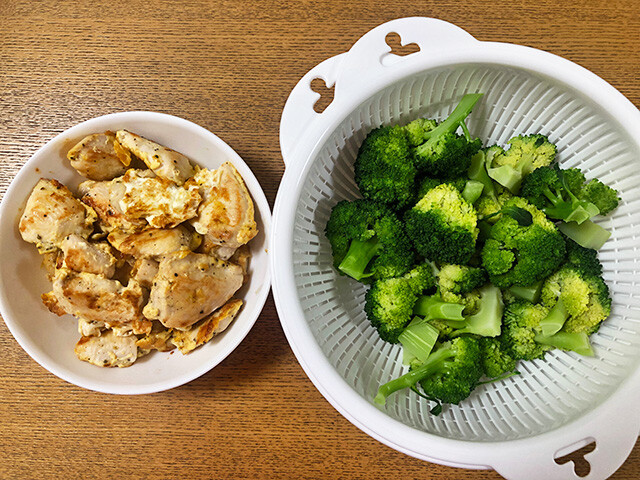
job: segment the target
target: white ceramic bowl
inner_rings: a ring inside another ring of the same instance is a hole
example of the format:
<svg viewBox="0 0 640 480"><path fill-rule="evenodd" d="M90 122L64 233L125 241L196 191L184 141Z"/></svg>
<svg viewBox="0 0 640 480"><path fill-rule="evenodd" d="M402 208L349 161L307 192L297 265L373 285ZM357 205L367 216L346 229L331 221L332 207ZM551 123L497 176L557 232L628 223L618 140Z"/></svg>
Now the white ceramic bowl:
<svg viewBox="0 0 640 480"><path fill-rule="evenodd" d="M274 299L289 343L306 373L332 405L359 428L395 449L424 460L466 468L493 468L510 480L576 478L571 462L558 465L554 460L595 440L597 447L586 456L592 467L587 480L604 480L621 465L637 440L640 424L640 269L638 258L640 230L640 112L614 88L584 68L549 53L517 45L478 41L461 29L440 20L416 17L395 20L370 30L347 52L327 59L307 73L294 88L283 110L280 139L286 170L279 189L273 215L272 254ZM518 133L545 133L558 147L558 159L564 167L579 166L589 178L596 177L619 190L623 201L611 216L597 220L613 234L599 254L613 298L612 314L592 339L596 354L592 359L561 351L550 352L544 361L522 362L518 368L522 374L478 388L460 406L447 406L438 417L429 414L429 405L407 390L394 394L383 410L372 404L378 386L403 373L401 347L382 342L363 312L365 287L336 273L324 229L332 208L339 200L359 197L353 178L353 162L366 133L383 124L404 123L417 117L446 118L465 92L481 92L485 94L469 118L468 128L488 145L505 142ZM312 109L318 97L309 85L316 77L335 87L335 98L321 115ZM404 44L416 42L421 52L401 57L392 54L384 38L392 31L400 35Z"/></svg>
<svg viewBox="0 0 640 480"><path fill-rule="evenodd" d="M113 394L141 394L166 390L186 383L206 373L230 354L249 332L264 306L270 287L270 279L267 242L270 228L270 210L262 189L250 169L235 151L214 134L191 122L171 115L149 112L122 112L91 119L69 129L52 139L29 159L12 182L0 204L0 257L2 261L0 272L0 312L11 333L27 353L42 366L62 379L84 388ZM39 296L51 289L41 265L41 258L34 245L24 242L18 232L18 221L32 188L41 177L54 178L73 189L84 179L73 170L66 159L66 151L81 138L91 133L127 129L182 153L200 166L214 169L226 161L232 162L244 179L254 201L259 234L251 241L250 281L236 295L245 302L238 316L226 331L190 354L153 352L127 368L100 368L77 359L73 350L79 336L76 319L69 315L58 317L46 310Z"/></svg>

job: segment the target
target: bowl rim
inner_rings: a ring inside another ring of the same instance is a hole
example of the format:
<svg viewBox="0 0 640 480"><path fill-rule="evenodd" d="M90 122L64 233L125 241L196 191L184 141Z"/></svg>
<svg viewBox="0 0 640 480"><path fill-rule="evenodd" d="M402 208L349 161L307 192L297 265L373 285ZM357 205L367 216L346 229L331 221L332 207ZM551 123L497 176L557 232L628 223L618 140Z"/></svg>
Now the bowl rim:
<svg viewBox="0 0 640 480"><path fill-rule="evenodd" d="M269 294L271 283L271 271L269 267L269 248L271 224L271 211L262 187L250 168L235 150L214 133L195 123L180 117L164 113L140 110L111 113L88 119L61 132L42 145L22 166L8 187L0 203L0 222L16 220L6 211L8 200L14 196L14 191L28 174L34 159L44 154L61 139L78 137L94 124L101 124L105 122L140 121L151 121L167 123L179 129L188 130L217 146L234 166L243 168L242 176L259 213L265 235L266 266L263 281L255 301L255 313L251 318L244 320L243 328L235 342L228 342L219 354L205 361L197 368L168 380L148 383L143 385L106 383L91 380L62 368L55 362L43 355L22 329L19 322L7 314L5 291L0 289L0 313L5 324L16 341L28 355L46 370L65 381L79 387L103 393L125 395L134 395L154 393L171 389L185 384L205 374L220 363L235 350L248 334L261 314Z"/></svg>
<svg viewBox="0 0 640 480"><path fill-rule="evenodd" d="M522 70L560 82L600 107L640 147L640 111L618 91L600 77L573 62L545 51L514 44L472 40L461 47L431 51L426 55L416 54L415 59L399 62L385 74L372 79L362 79L357 90L349 90L350 96L336 97L323 113L315 116L303 131L288 154L287 168L280 184L273 211L272 249L273 289L275 303L283 329L293 351L306 374L329 403L354 425L372 437L397 450L419 459L450 466L471 469L496 469L499 473L513 467L507 458L522 454L525 449L534 457L557 450L594 433L593 428L616 424L620 433L637 436L640 429L639 419L623 424L614 420L611 413L623 408L628 409L640 392L640 368L625 378L610 396L592 410L554 429L533 436L512 440L486 442L451 439L413 428L389 416L359 395L333 367L318 345L306 321L297 296L293 267L293 237L297 200L314 161L328 139L349 114L381 90L411 75L423 73L436 68L470 64L502 66ZM618 453L605 449L613 458L607 463L619 462L612 472L620 466L632 448L633 444L620 446ZM287 132L281 131L281 138L287 138ZM348 59L342 58L342 64L349 64ZM278 242L273 241L278 234Z"/></svg>

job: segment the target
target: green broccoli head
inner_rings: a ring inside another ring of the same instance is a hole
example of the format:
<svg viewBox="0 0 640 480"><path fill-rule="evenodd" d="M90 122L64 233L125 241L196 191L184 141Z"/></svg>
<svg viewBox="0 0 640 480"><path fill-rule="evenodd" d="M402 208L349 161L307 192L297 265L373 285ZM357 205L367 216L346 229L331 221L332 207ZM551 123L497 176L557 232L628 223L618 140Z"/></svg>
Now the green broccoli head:
<svg viewBox="0 0 640 480"><path fill-rule="evenodd" d="M440 269L438 276L438 286L442 300L446 302L455 303L459 303L465 305L464 314L469 315L476 313L479 307L480 298L480 294L477 289L485 283L487 279L486 272L481 268L472 267L463 265L445 264Z"/></svg>
<svg viewBox="0 0 640 480"><path fill-rule="evenodd" d="M463 124L465 119L471 112L474 106L482 94L466 94L448 118L423 135L424 142L414 149L414 161L419 170L432 177L454 177L466 175L471 163L471 157L477 153L483 145L480 139L472 140L465 125L463 128L464 135L456 135L456 130Z"/></svg>
<svg viewBox="0 0 640 480"><path fill-rule="evenodd" d="M497 146L489 148L486 153L487 157L486 163L489 176L494 180L508 189L514 194L518 192L523 178L539 167L550 165L554 161L557 149L555 145L551 144L546 136L537 134L525 136L521 135L509 140L510 148L506 151Z"/></svg>
<svg viewBox="0 0 640 480"><path fill-rule="evenodd" d="M377 330L382 339L391 343L397 343L399 336L411 319L415 303L420 295L425 291L431 289L436 285L431 265L423 264L416 267L403 276L394 278L381 279L375 282L368 291L365 297L365 311L370 322Z"/></svg>
<svg viewBox="0 0 640 480"><path fill-rule="evenodd" d="M404 127L407 135L408 142L411 147L415 147L423 143L427 138L427 133L431 131L437 126L437 121L430 119L420 118L410 122Z"/></svg>
<svg viewBox="0 0 640 480"><path fill-rule="evenodd" d="M582 247L574 241L568 238L565 238L567 254L567 263L580 270L586 274L600 277L602 276L603 268L598 258L597 251L593 249Z"/></svg>
<svg viewBox="0 0 640 480"><path fill-rule="evenodd" d="M490 378L497 378L502 376L515 370L517 361L508 353L499 338L485 337L481 337L479 340L483 365L485 375Z"/></svg>
<svg viewBox="0 0 640 480"><path fill-rule="evenodd" d="M482 195L474 205L479 216L483 217L491 215L501 210L507 201L511 199L513 196L507 189L498 184L494 184L494 195ZM501 218L501 214L498 214L487 219L487 222L494 223Z"/></svg>
<svg viewBox="0 0 640 480"><path fill-rule="evenodd" d="M611 309L611 300L608 287L601 277L568 263L548 278L543 285L541 295L541 300L545 307L551 309L558 318L553 319L563 332L572 333L585 333L589 335L597 331L601 323L609 316Z"/></svg>
<svg viewBox="0 0 640 480"><path fill-rule="evenodd" d="M428 191L444 183L451 184L455 188L461 193L462 193L466 185L468 179L465 177L458 177L445 179L441 179L428 177L424 177L418 182L417 196L416 201L420 200L422 197L428 193Z"/></svg>
<svg viewBox="0 0 640 480"><path fill-rule="evenodd" d="M540 344L535 341L535 337L540 331L540 322L549 314L549 308L539 304L532 304L523 300L519 300L509 304L504 311L502 334L499 338L501 343L501 348L504 352L515 360L532 360L538 358L543 358L546 352L553 348L549 346Z"/></svg>
<svg viewBox="0 0 640 480"><path fill-rule="evenodd" d="M601 215L607 215L612 211L617 208L620 200L618 196L618 192L614 189L603 183L597 179L592 179L581 190L579 197L584 200L593 203L598 208Z"/></svg>
<svg viewBox="0 0 640 480"><path fill-rule="evenodd" d="M513 285L528 286L548 276L559 267L564 260L566 251L565 246L565 241L552 222L548 220L544 214L525 200L519 197L515 197L505 203L505 207L516 207L528 211L532 217L532 224L525 226L521 225L517 220L508 215L503 214L500 220L491 227L488 238L482 250L482 265L488 273L491 282L501 288L507 288Z"/></svg>
<svg viewBox="0 0 640 480"><path fill-rule="evenodd" d="M431 360L439 363L438 371L421 380L420 384L425 393L445 403L457 404L468 397L477 385L484 372L483 371L480 346L478 340L470 336L462 336L437 346L427 361Z"/></svg>
<svg viewBox="0 0 640 480"><path fill-rule="evenodd" d="M439 262L463 264L468 263L475 250L475 243L478 235L477 220L477 215L472 205L465 201L458 190L450 184L441 184L427 192L416 205L405 213L404 220L407 233L419 253L430 260Z"/></svg>
<svg viewBox="0 0 640 480"><path fill-rule="evenodd" d="M578 198L582 189L581 185L576 186L580 176L575 173L577 169L573 169L569 171L563 170L555 165L547 167L541 167L535 170L525 178L522 186L521 195L551 218L580 224L599 213L598 207L591 202ZM571 188L567 179L567 175L571 180Z"/></svg>
<svg viewBox="0 0 640 480"><path fill-rule="evenodd" d="M365 283L378 279L399 276L407 272L414 265L415 255L411 243L405 233L402 225L393 212L380 203L363 199L350 202L342 201L335 205L326 226L325 233L331 245L335 267L340 272Z"/></svg>
<svg viewBox="0 0 640 480"><path fill-rule="evenodd" d="M384 203L395 209L400 208L409 203L414 197L416 169L411 158L409 143L404 128L399 126L385 126L374 130L366 137L359 150L354 167L355 180L364 198Z"/></svg>

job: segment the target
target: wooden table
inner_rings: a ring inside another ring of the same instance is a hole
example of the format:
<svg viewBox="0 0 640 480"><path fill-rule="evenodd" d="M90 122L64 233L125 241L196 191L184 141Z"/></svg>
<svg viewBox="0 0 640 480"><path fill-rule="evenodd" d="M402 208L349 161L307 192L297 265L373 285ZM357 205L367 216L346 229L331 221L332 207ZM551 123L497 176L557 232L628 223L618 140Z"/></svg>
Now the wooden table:
<svg viewBox="0 0 640 480"><path fill-rule="evenodd" d="M170 113L191 120L218 134L242 155L260 181L272 205L284 169L278 145L279 114L292 87L307 70L328 57L347 50L357 38L376 25L393 18L418 15L438 17L457 24L481 40L512 42L544 49L573 60L608 80L634 103L640 105L639 0L577 1L404 1L386 2L260 1L247 2L230 0L189 2L118 0L24 2L1 0L0 9L0 194L4 192L22 164L51 137L80 121L111 112L140 109ZM0 321L0 419L0 479L178 478L343 478L498 479L496 472L462 470L430 464L402 455L368 437L337 413L316 390L297 363L282 332L272 298L246 340L217 368L187 385L167 392L135 397L110 396L83 390L54 377L29 358ZM640 448L637 444L626 463L612 478L620 480L640 478Z"/></svg>

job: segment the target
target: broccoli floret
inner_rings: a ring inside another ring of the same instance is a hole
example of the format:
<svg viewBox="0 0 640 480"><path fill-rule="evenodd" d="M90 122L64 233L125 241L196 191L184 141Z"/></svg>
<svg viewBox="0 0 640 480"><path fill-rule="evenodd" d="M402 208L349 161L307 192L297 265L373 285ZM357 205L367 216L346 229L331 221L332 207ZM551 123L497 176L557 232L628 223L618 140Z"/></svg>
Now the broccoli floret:
<svg viewBox="0 0 640 480"><path fill-rule="evenodd" d="M520 135L509 140L510 148L506 151L497 145L486 150L486 163L488 175L494 180L508 189L515 194L519 191L523 178L536 169L543 166L548 166L554 161L556 153L556 146L550 143L545 135Z"/></svg>
<svg viewBox="0 0 640 480"><path fill-rule="evenodd" d="M467 129L463 127L464 135L457 135L455 132L472 110L482 94L466 94L448 118L430 131L424 133L425 142L415 148L414 155L416 165L418 169L434 177L454 177L466 174L471 162L471 158L482 146L482 142L478 139L472 140Z"/></svg>
<svg viewBox="0 0 640 480"><path fill-rule="evenodd" d="M618 192L614 189L606 185L597 179L592 179L583 187L579 195L583 199L593 203L599 210L600 215L607 215L612 211L617 208L620 200L618 196Z"/></svg>
<svg viewBox="0 0 640 480"><path fill-rule="evenodd" d="M451 185L457 190L462 193L466 185L467 181L466 177L459 177L446 179L442 179L427 177L423 177L419 182L417 193L417 197L416 201L419 200L431 190L436 187L442 184L446 183Z"/></svg>
<svg viewBox="0 0 640 480"><path fill-rule="evenodd" d="M541 301L550 311L548 316L543 322L543 334L550 335L560 331L571 333L579 333L583 332L589 335L597 331L601 323L609 316L611 309L611 300L608 287L601 277L592 273L593 267L580 268L568 263L548 278L543 285L541 296Z"/></svg>
<svg viewBox="0 0 640 480"><path fill-rule="evenodd" d="M487 337L495 337L500 335L503 310L504 306L500 289L490 284L488 284L478 290L470 293L475 297L473 302L474 313L465 317L463 320L440 320L441 323L454 329L446 334L451 337L466 334L472 334Z"/></svg>
<svg viewBox="0 0 640 480"><path fill-rule="evenodd" d="M580 189L571 190L565 178L565 172L556 166L551 167L542 167L535 170L525 178L522 186L521 195L551 218L580 224L599 213L598 207L592 203L578 197Z"/></svg>
<svg viewBox="0 0 640 480"><path fill-rule="evenodd" d="M360 148L354 166L355 180L364 198L382 202L395 209L400 208L412 201L414 196L416 168L411 157L411 153L405 129L399 126L386 126L374 130L366 137Z"/></svg>
<svg viewBox="0 0 640 480"><path fill-rule="evenodd" d="M429 260L447 263L467 264L475 251L475 243L478 235L477 220L477 215L472 205L465 201L458 190L449 184L442 184L428 191L414 207L406 212L404 218L406 230L409 237L413 242L418 252Z"/></svg>
<svg viewBox="0 0 640 480"><path fill-rule="evenodd" d="M415 254L411 244L395 214L381 204L368 200L360 199L351 202L341 201L333 208L325 230L326 236L331 244L335 268L341 273L363 282L369 282L376 279L400 276L407 272L414 264Z"/></svg>
<svg viewBox="0 0 640 480"><path fill-rule="evenodd" d="M602 276L603 268L598 258L596 250L582 247L572 240L566 237L567 263L580 270L586 274L600 277Z"/></svg>
<svg viewBox="0 0 640 480"><path fill-rule="evenodd" d="M551 335L543 334L543 324L552 310L543 304L532 304L526 301L518 300L508 305L504 313L502 334L499 338L502 349L515 360L532 360L538 358L543 358L546 352L554 348L559 348L563 350L573 351L582 355L593 355L588 336L584 331L576 332L561 331Z"/></svg>
<svg viewBox="0 0 640 480"><path fill-rule="evenodd" d="M483 373L479 341L469 336L458 338L438 345L423 364L415 367L404 375L381 386L374 400L378 405L384 405L388 396L397 391L407 388L416 388L419 383L427 395L444 403L451 403L456 404L468 397L477 384Z"/></svg>
<svg viewBox="0 0 640 480"><path fill-rule="evenodd" d="M504 206L508 200L510 200L513 196L507 189L498 184L495 184L494 189L495 195L493 196L483 194L474 205L474 207L480 217L490 217L486 220L493 224L501 218L501 214L490 216L493 214L500 211Z"/></svg>
<svg viewBox="0 0 640 480"><path fill-rule="evenodd" d="M552 348L550 346L540 344L535 341L536 334L540 333L540 322L547 316L549 309L542 305L529 303L525 301L519 300L510 304L505 308L503 320L503 329L500 337L501 347L509 356L516 360L532 360L538 358L543 358L546 352Z"/></svg>
<svg viewBox="0 0 640 480"><path fill-rule="evenodd" d="M391 343L398 343L398 337L412 318L415 304L424 291L431 289L436 285L431 265L423 264L416 267L402 277L389 278L376 281L367 292L365 298L365 311L370 322L377 330L382 339Z"/></svg>
<svg viewBox="0 0 640 480"><path fill-rule="evenodd" d="M432 119L419 118L408 123L405 127L405 129L410 146L415 147L421 144L427 140L426 134L434 129L437 125L436 121Z"/></svg>
<svg viewBox="0 0 640 480"><path fill-rule="evenodd" d="M507 288L513 285L528 286L548 276L559 267L564 260L566 251L564 240L552 222L548 220L544 214L521 198L515 197L506 203L504 209L514 207L525 210L531 214L532 222L529 226L524 226L511 216L503 214L501 219L490 229L489 236L482 250L482 265L488 273L491 282L501 288Z"/></svg>
<svg viewBox="0 0 640 480"><path fill-rule="evenodd" d="M470 292L482 285L486 282L486 273L483 269L471 267L463 265L446 264L440 267L438 275L438 283L443 300L448 301L456 301L454 300L449 300L445 297L450 294L457 295Z"/></svg>
<svg viewBox="0 0 640 480"><path fill-rule="evenodd" d="M486 376L490 378L497 378L515 370L516 365L516 361L505 349L499 338L485 337L481 337L479 340L484 371Z"/></svg>

